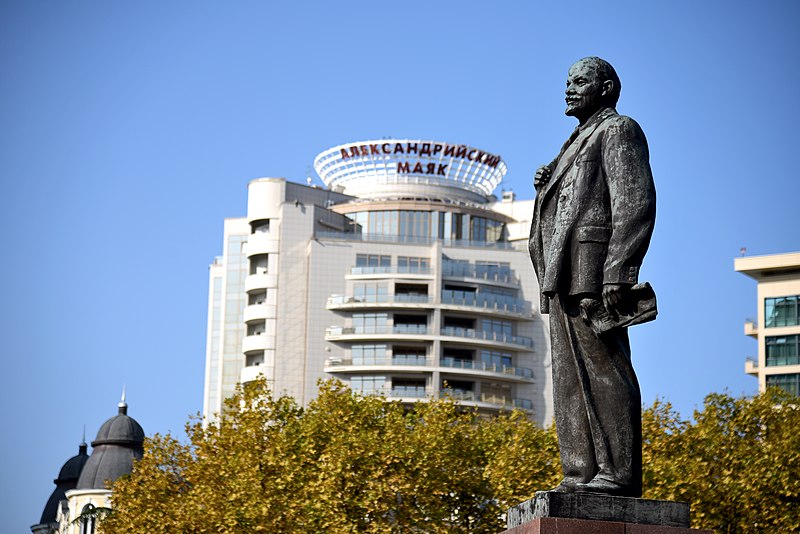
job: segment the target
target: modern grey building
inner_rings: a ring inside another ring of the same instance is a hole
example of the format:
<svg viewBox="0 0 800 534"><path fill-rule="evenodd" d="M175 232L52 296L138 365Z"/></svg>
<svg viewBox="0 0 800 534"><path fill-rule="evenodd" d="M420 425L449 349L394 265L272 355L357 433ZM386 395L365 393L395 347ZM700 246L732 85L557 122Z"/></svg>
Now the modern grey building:
<svg viewBox="0 0 800 534"><path fill-rule="evenodd" d="M249 183L247 217L225 220L223 253L210 267L204 414L213 417L238 384L264 374L275 393L286 393L305 404L316 395L318 379L337 377L362 393L382 393L389 398L408 403L446 395L488 414L516 407L527 411L539 423L548 424L552 418L548 329L539 312L537 283L526 249L534 201L517 201L509 190L498 199L491 195L507 171L500 157L471 147L424 140L381 140L342 145L323 152L315 159L315 167L326 188L304 185L278 178L260 178Z"/></svg>

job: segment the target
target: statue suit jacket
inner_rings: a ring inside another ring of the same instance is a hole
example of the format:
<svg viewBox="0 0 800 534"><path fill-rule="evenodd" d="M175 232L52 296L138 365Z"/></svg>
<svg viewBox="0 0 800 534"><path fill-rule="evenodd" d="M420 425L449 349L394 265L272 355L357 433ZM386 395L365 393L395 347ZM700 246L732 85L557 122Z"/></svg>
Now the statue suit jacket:
<svg viewBox="0 0 800 534"><path fill-rule="evenodd" d="M554 161L550 163L551 177L537 193L529 244L530 253L540 286L542 313L549 313L549 297L556 295L601 294L603 284L615 283L632 285L638 282L639 270L650 241L655 221L655 193L646 138L638 124L631 118L619 115L613 108L603 108L574 132Z"/></svg>

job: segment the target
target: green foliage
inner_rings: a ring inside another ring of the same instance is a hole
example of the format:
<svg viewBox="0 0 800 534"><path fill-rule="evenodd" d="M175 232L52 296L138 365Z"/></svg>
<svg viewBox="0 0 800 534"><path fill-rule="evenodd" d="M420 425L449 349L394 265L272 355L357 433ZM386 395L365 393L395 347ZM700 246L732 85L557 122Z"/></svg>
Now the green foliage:
<svg viewBox="0 0 800 534"><path fill-rule="evenodd" d="M691 503L693 527L711 529L719 533L772 532L779 533L800 532L800 408L795 404L798 399L778 390L772 390L752 398L736 398L723 394L711 394L705 400L703 410L694 412L695 423L681 420L669 405L658 401L643 414L645 498L668 499Z"/></svg>
<svg viewBox="0 0 800 534"><path fill-rule="evenodd" d="M102 523L102 533L141 532L157 533L188 532L352 533L437 532L496 533L504 528L501 516L508 507L531 496L535 490L554 485L560 479L554 430L541 430L517 412L486 420L463 410L447 399L417 404L413 410L377 397L355 395L337 381L323 383L318 397L303 410L287 397L272 399L263 381L250 384L232 398L219 422L204 427L199 421L186 426L190 444L184 446L168 435L147 439L145 457L137 463L131 476L120 479L114 484L114 513Z"/></svg>
<svg viewBox="0 0 800 534"><path fill-rule="evenodd" d="M136 532L161 533L357 533L495 533L503 530L502 514L508 507L531 497L535 491L552 487L560 481L560 466L554 428L539 429L518 411L489 419L464 411L447 399L417 404L412 410L378 397L354 395L338 381L323 382L318 397L303 410L288 397L272 398L263 381L250 384L230 400L220 421L203 426L198 420L187 425L188 444L182 444L168 435L147 439L145 457L136 464L132 474L114 483L113 512L99 525L104 534ZM645 497L691 502L693 526L721 532L800 532L800 411L784 393L772 391L746 400L718 394L709 395L692 422L681 419L668 403L658 401L643 412Z"/></svg>

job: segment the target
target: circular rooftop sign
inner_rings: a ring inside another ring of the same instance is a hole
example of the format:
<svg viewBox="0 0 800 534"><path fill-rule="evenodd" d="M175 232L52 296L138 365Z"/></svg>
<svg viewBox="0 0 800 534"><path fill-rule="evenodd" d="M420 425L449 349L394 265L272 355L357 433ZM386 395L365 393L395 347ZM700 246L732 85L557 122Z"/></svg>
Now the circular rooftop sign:
<svg viewBox="0 0 800 534"><path fill-rule="evenodd" d="M507 167L500 156L469 146L425 140L390 139L366 141L337 146L323 152L315 158L314 167L323 182L330 188L361 198L400 198L404 196L425 196L445 200L483 202L490 196L507 172Z"/></svg>

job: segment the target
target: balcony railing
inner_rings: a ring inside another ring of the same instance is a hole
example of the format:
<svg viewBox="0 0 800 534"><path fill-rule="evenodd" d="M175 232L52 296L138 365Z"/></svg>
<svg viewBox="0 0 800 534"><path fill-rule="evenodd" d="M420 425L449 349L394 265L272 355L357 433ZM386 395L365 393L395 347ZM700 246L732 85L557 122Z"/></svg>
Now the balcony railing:
<svg viewBox="0 0 800 534"><path fill-rule="evenodd" d="M474 265L449 262L444 262L442 268L442 276L447 277L472 278L477 279L519 285L519 278L510 271L493 269Z"/></svg>
<svg viewBox="0 0 800 534"><path fill-rule="evenodd" d="M487 310L498 311L521 314L527 311L527 303L523 300L501 295L485 294L479 294L461 291L443 290L441 303L460 306L479 307Z"/></svg>
<svg viewBox="0 0 800 534"><path fill-rule="evenodd" d="M442 239L425 236L411 236L393 235L360 233L326 232L320 231L316 233L316 237L320 239L327 239L353 241L413 244L427 245L439 240L444 247L490 248L509 249L514 247L510 242L502 241L480 241L448 239Z"/></svg>
<svg viewBox="0 0 800 534"><path fill-rule="evenodd" d="M440 397L447 397L457 401L478 402L489 404L505 408L517 408L525 410L532 410L532 401L525 399L515 398L498 395L487 394L483 393L478 395L471 391L466 390L448 389L443 389L440 393Z"/></svg>
<svg viewBox="0 0 800 534"><path fill-rule="evenodd" d="M429 390L423 386L422 387L408 386L392 386L392 388L388 390L388 396L396 398L423 398L427 397L431 394Z"/></svg>
<svg viewBox="0 0 800 534"><path fill-rule="evenodd" d="M426 335L431 333L426 325L408 324L402 324L400 325L387 326L345 327L330 327L326 329L326 336L357 335L366 335L403 334Z"/></svg>
<svg viewBox="0 0 800 534"><path fill-rule="evenodd" d="M394 355L390 359L389 357L381 358L362 358L342 357L344 358L334 357L328 358L325 363L325 367L354 366L429 366L430 362L424 355Z"/></svg>
<svg viewBox="0 0 800 534"><path fill-rule="evenodd" d="M527 337L488 331L483 331L458 327L448 327L446 326L441 329L441 335L481 340L493 341L512 344L521 345L527 347L532 347L533 343L532 339Z"/></svg>
<svg viewBox="0 0 800 534"><path fill-rule="evenodd" d="M351 274L356 275L383 274L413 274L430 275L433 271L428 267L398 266L357 266L351 268Z"/></svg>
<svg viewBox="0 0 800 534"><path fill-rule="evenodd" d="M346 335L434 335L434 331L423 324L401 324L390 326L363 326L349 327L333 326L326 329L325 337L336 337ZM531 338L502 333L481 331L457 327L442 327L441 336L448 336L518 345L526 347L533 347L533 342Z"/></svg>
<svg viewBox="0 0 800 534"><path fill-rule="evenodd" d="M516 367L493 364L485 362L476 362L468 360L445 357L441 359L440 366L458 369L463 369L483 371L506 375L511 375L526 378L533 378L533 373L532 369L521 367Z"/></svg>
<svg viewBox="0 0 800 534"><path fill-rule="evenodd" d="M371 304L375 303L384 304L430 304L434 300L426 295L406 295L400 294L398 295L378 295L356 296L351 296L333 295L327 299L327 307L334 307L346 305Z"/></svg>

